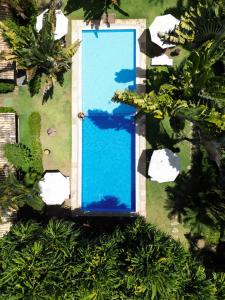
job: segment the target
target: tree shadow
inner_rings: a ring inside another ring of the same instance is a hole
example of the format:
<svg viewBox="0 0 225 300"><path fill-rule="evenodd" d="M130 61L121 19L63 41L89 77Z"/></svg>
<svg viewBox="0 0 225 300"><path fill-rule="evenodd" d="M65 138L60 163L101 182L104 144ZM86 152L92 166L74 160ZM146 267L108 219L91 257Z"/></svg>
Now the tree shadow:
<svg viewBox="0 0 225 300"><path fill-rule="evenodd" d="M123 115L122 113L119 115L112 114L106 111L99 110L95 109L97 110L88 110L88 117L94 124L95 125L101 129L114 129L118 131L121 130L125 130L131 134L135 131L134 130L135 126L134 121L131 116L125 114ZM123 108L126 110L126 107Z"/></svg>
<svg viewBox="0 0 225 300"><path fill-rule="evenodd" d="M138 67L139 68L133 69L123 69L115 73L115 81L119 83L122 83L135 82L136 78L137 77L142 78L146 78L146 70ZM129 90L134 90L134 88L130 88L129 86ZM134 85L135 84L131 85L134 86Z"/></svg>
<svg viewBox="0 0 225 300"><path fill-rule="evenodd" d="M143 150L139 158L138 162L137 171L141 174L146 178L149 178L148 172L148 168L151 158L152 155L154 150L152 149L145 149L147 150Z"/></svg>
<svg viewBox="0 0 225 300"><path fill-rule="evenodd" d="M192 6L196 6L196 5L198 1L194 0L187 0L189 1L183 0L177 0L176 5L174 7L170 7L165 10L164 13L165 14L171 14L178 19L180 19L183 14L184 16L185 11Z"/></svg>
<svg viewBox="0 0 225 300"><path fill-rule="evenodd" d="M224 241L220 241L217 245L213 247L206 245L205 244L202 248L198 246L198 241L203 237L201 236L195 235L188 233L190 234L186 234L186 238L188 239L190 247L189 246L190 251L194 257L195 257L203 264L207 271L211 273L214 272L225 272L225 243Z"/></svg>
<svg viewBox="0 0 225 300"><path fill-rule="evenodd" d="M87 236L91 236L94 238L104 233L111 233L117 228L125 228L129 224L134 223L137 217L136 215L130 216L126 216L122 215L118 216L110 215L105 216L85 215L80 213L80 209L72 210L68 208L60 206L48 206L46 205L42 212L34 211L31 207L25 206L19 209L17 213L16 217L13 221L14 225L20 221L26 222L32 220L44 225L48 224L49 220L53 218L57 219L61 219L73 222L75 228L81 228L84 234L87 234Z"/></svg>
<svg viewBox="0 0 225 300"><path fill-rule="evenodd" d="M74 11L81 9L83 9L84 13L84 21L88 22L88 23L92 20L95 27L95 28L99 28L101 17L102 19L103 14L105 14L106 22L109 26L108 10L113 7L115 11L117 11L126 17L129 16L125 11L120 8L120 0L118 0L114 3L113 4L111 0L102 1L104 0L95 0L93 5L93 1L89 0L68 0L64 10L66 15L70 14Z"/></svg>
<svg viewBox="0 0 225 300"><path fill-rule="evenodd" d="M151 58L162 55L165 51L165 49L163 49L159 46L151 41L151 37L149 29L145 29L140 36L138 40L140 51Z"/></svg>
<svg viewBox="0 0 225 300"><path fill-rule="evenodd" d="M104 211L110 212L113 211L121 211L128 210L127 206L124 204L123 203L121 204L118 198L113 196L103 196L103 198L99 201L94 201L89 204L85 206L85 210Z"/></svg>
<svg viewBox="0 0 225 300"><path fill-rule="evenodd" d="M225 192L220 180L220 173L218 168L214 162L210 160L204 148L200 146L195 146L192 156L192 165L190 171L179 175L175 182L175 186L171 187L167 187L167 202L166 207L169 211L169 218L176 214L178 217L180 222L183 222L194 233L202 234L208 240L212 239L210 231L215 233L225 229Z"/></svg>

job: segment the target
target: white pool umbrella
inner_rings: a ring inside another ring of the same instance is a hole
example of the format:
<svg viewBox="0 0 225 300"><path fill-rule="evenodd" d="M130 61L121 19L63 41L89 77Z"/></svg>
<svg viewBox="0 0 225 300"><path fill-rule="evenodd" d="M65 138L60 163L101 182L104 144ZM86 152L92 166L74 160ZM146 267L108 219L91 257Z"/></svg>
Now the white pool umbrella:
<svg viewBox="0 0 225 300"><path fill-rule="evenodd" d="M152 155L151 160L149 165L148 174L151 178L152 181L157 181L161 183L163 182L167 182L174 181L178 175L180 171L180 161L178 156L170 150L165 148L166 149L155 150Z"/></svg>
<svg viewBox="0 0 225 300"><path fill-rule="evenodd" d="M68 19L63 13L61 10L56 10L56 28L54 33L55 35L55 40L56 40L60 39L67 34L68 30ZM40 14L37 18L36 24L36 28L38 32L42 29L43 23L43 19L44 15L48 10L48 9L46 10Z"/></svg>
<svg viewBox="0 0 225 300"><path fill-rule="evenodd" d="M56 172L46 172L42 181L39 182L39 186L41 191L41 196L44 202L49 205L61 205L65 200L69 198L70 194L70 186L69 177L66 177L63 175L58 171Z"/></svg>
<svg viewBox="0 0 225 300"><path fill-rule="evenodd" d="M151 41L153 42L162 48L174 47L173 46L175 45L171 44L166 44L159 38L158 33L167 33L175 28L175 26L179 24L180 21L170 14L168 14L161 16L157 16L152 23L149 28L151 36Z"/></svg>

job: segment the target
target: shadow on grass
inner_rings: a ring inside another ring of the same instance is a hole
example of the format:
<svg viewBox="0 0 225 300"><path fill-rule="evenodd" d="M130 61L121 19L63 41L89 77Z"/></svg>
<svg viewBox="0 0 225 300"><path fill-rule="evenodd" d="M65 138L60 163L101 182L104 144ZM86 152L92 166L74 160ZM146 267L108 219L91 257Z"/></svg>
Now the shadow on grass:
<svg viewBox="0 0 225 300"><path fill-rule="evenodd" d="M196 218L202 223L208 226L213 226L215 222L225 222L225 201L225 193L220 181L220 173L218 168L214 162L209 160L208 156L205 150L199 146L195 146L192 157L192 166L190 171L186 173L182 173L175 181L175 186L167 188L168 198L167 207L170 211L170 215L177 214L181 217L187 213L187 208L195 212Z"/></svg>
<svg viewBox="0 0 225 300"><path fill-rule="evenodd" d="M171 14L175 17L179 19L184 14L186 10L192 6L194 6L196 5L198 1L194 0L187 0L189 1L183 0L177 0L176 5L173 7L167 8L164 12L164 14Z"/></svg>
<svg viewBox="0 0 225 300"><path fill-rule="evenodd" d="M183 222L186 227L191 231L187 236L190 244L190 248L193 253L202 260L205 266L209 268L219 269L219 262L222 258L220 253L217 250L224 241L225 235L225 194L224 187L221 181L220 171L214 162L210 160L204 148L200 146L195 146L193 150L192 163L192 167L190 171L179 175L175 182L175 185L166 188L168 196L166 207L169 211L169 218L176 214L180 222ZM205 244L200 250L196 245L196 241L199 239L203 239ZM223 260L225 259L223 255Z"/></svg>
<svg viewBox="0 0 225 300"><path fill-rule="evenodd" d="M129 16L127 13L120 8L120 0L115 1L107 0L95 0L93 5L93 1L89 0L75 0L77 1L72 0L68 0L64 10L67 15L71 13L76 10L83 9L84 13L84 20L88 22L92 20L100 20L103 14L105 14L107 20L108 15L108 11L111 7L112 8L120 13L125 16ZM100 26L99 25L98 23L96 27Z"/></svg>
<svg viewBox="0 0 225 300"><path fill-rule="evenodd" d="M208 272L225 272L225 242L223 241L219 241L219 242L216 246L212 247L205 245L202 248L198 246L198 241L203 237L190 234L187 234L186 237L189 242L190 247L190 251L194 257L196 257L204 266Z"/></svg>

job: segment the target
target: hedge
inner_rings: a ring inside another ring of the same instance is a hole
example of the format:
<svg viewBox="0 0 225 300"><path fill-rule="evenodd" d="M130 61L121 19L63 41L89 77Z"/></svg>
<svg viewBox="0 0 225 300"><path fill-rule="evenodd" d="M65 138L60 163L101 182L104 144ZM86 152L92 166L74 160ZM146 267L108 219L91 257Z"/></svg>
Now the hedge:
<svg viewBox="0 0 225 300"><path fill-rule="evenodd" d="M15 86L15 85L14 83L0 82L0 93L5 93L12 92L14 90Z"/></svg>
<svg viewBox="0 0 225 300"><path fill-rule="evenodd" d="M0 107L0 113L16 113L16 111L11 107Z"/></svg>
<svg viewBox="0 0 225 300"><path fill-rule="evenodd" d="M43 171L42 158L42 147L40 139L41 125L41 117L39 113L37 112L32 112L29 117L28 122L31 140L30 141L30 146L33 158L34 158L35 164L35 169L40 173L44 172Z"/></svg>

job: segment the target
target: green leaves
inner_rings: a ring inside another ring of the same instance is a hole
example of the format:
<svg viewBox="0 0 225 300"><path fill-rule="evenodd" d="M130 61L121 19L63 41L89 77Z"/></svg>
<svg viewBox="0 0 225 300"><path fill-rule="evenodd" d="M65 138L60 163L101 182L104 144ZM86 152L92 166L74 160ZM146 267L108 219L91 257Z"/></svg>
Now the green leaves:
<svg viewBox="0 0 225 300"><path fill-rule="evenodd" d="M94 299L98 300L125 299L151 299L155 300L168 299L180 299L188 297L192 299L201 299L201 295L208 293L210 299L214 299L214 286L206 277L204 268L199 266L182 247L181 245L157 230L142 219L137 219L134 223L123 229L117 229L111 234L106 234L93 238L88 233L84 233L82 229L76 230L71 222L52 220L43 227L39 224L30 222L16 224L9 234L0 240L0 287L2 294L7 295L9 299L15 295L22 299L26 298L33 299Z"/></svg>
<svg viewBox="0 0 225 300"><path fill-rule="evenodd" d="M29 84L32 97L36 92L37 94L42 87L43 89L43 98L45 101L52 96L54 86L54 82L63 77L63 74L69 70L71 66L71 58L75 53L79 46L80 42L78 41L67 47L65 47L62 40L55 40L55 35L54 35L56 23L55 10L55 5L52 5L45 15L42 28L40 32L36 32L35 23L31 22L25 26L21 26L12 20L8 20L3 23L0 21L0 29L2 29L4 37L11 49L11 54L5 54L5 59L16 61L19 68L28 69L32 76L33 77L27 79L32 81ZM43 84L45 80L46 85Z"/></svg>
<svg viewBox="0 0 225 300"><path fill-rule="evenodd" d="M180 19L180 23L175 27L174 31L163 35L161 35L162 39L170 43L173 43L183 45L189 49L193 49L200 46L206 41L216 39L223 35L224 35L225 30L224 15L225 17L224 6L224 0L208 1L202 0L197 2L194 6L189 8Z"/></svg>

